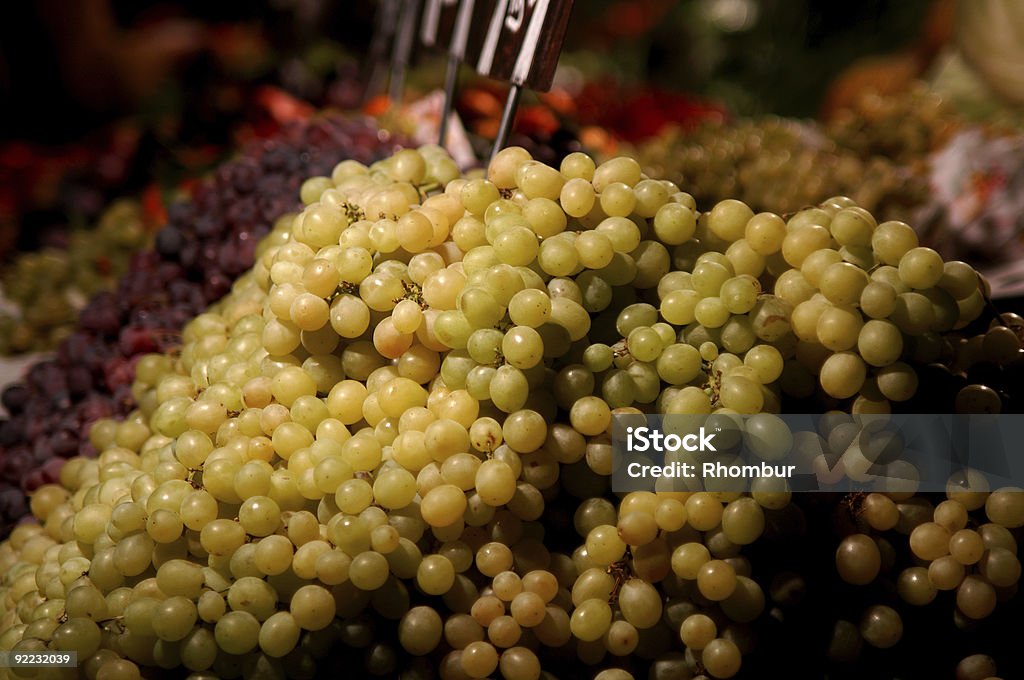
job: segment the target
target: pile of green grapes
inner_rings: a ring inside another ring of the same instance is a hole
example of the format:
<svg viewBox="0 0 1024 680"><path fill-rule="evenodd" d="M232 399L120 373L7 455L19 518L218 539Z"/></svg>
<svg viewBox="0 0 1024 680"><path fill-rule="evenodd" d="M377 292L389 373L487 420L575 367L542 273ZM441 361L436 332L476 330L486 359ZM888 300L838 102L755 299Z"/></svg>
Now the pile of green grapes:
<svg viewBox="0 0 1024 680"><path fill-rule="evenodd" d="M5 301L14 305L7 313L0 313L0 355L52 349L73 330L78 313L95 293L113 288L120 277L127 271L130 258L152 239L143 222L140 205L132 201L123 200L114 203L105 212L94 229L76 229L69 232L67 248L46 248L37 252L19 254L4 270L2 276L2 293Z"/></svg>
<svg viewBox="0 0 1024 680"><path fill-rule="evenodd" d="M880 156L902 163L912 163L926 158L928 154L942 147L964 122L940 96L931 91L928 84L919 81L899 94L882 95L875 92L866 92L856 99L848 108L840 109L826 127L828 136L841 148L854 152L863 158Z"/></svg>
<svg viewBox="0 0 1024 680"><path fill-rule="evenodd" d="M824 125L773 117L708 123L691 132L672 131L641 145L635 152L646 173L668 179L688 189L702 206L733 198L741 200L755 209L787 214L818 203L823 195L851 196L858 205L883 218L899 217L926 203L929 197L927 158L930 153L942 147L962 124L959 118L922 83L897 96L867 93Z"/></svg>
<svg viewBox="0 0 1024 680"><path fill-rule="evenodd" d="M665 177L690 190L700 204L709 205L734 197L756 209L788 214L817 203L823 195L837 194L852 197L857 204L880 216L897 216L907 212L907 207L922 204L927 197L927 178L923 167L901 164L883 156L864 155L839 145L814 124L773 118L708 123L691 132L673 131L643 144L635 152L646 172Z"/></svg>
<svg viewBox="0 0 1024 680"><path fill-rule="evenodd" d="M1016 539L1024 522L1024 492L989 489L971 474L949 480L948 500L936 506L912 489L854 497L792 494L785 486L755 482L753 492L612 492L611 418L630 413L743 414L832 410L813 439L826 458L849 447L857 414L879 414L914 403L919 368L937 371L943 351L970 367L989 359L1009 367L1021 354L1014 318L964 343L950 332L984 326L985 293L973 269L918 246L913 229L900 222L881 222L847 198L835 198L785 219L727 199L704 212L672 182L645 177L637 161L622 156L597 165L584 154L570 154L557 169L535 161L520 147L503 150L483 177L456 178L442 149L405 150L370 167L349 160L302 186L305 207L262 242L253 268L236 281L230 294L188 324L179 353L142 358L133 391L138 407L124 422L98 421L88 433L99 457L73 459L30 499L36 523L21 524L0 547L0 651L76 650L80 669L44 669L32 678L309 678L356 671L361 677L652 680L775 676L812 677L893 667L881 654L905 635L900 608L884 585L894 570L904 604L926 606L942 590L956 590L955 612L971 625L995 611L1020 576ZM952 647L959 656L941 672L972 680L996 676L994 659ZM946 394L970 411L979 401ZM908 546L918 561L899 571ZM842 599L840 579L857 591ZM996 407L1011 399L1000 386Z"/></svg>

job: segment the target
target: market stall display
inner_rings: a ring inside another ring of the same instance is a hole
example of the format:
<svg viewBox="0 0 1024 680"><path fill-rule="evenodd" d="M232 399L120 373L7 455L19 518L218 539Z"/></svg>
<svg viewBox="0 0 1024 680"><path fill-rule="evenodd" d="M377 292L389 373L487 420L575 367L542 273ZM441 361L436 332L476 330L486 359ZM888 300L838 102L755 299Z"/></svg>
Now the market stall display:
<svg viewBox="0 0 1024 680"><path fill-rule="evenodd" d="M55 350L23 361L23 376L0 391L0 679L306 678L688 680L774 678L1006 680L1024 676L1019 638L1024 469L1017 454L1024 424L1024 328L1019 199L1023 142L1012 128L964 120L921 82L914 50L856 64L827 98L820 121L730 113L714 94L795 61L800 40L773 51L768 35L817 36L821 26L792 24L803 16L833 23L874 12L872 3L824 17L807 2L770 15L756 2L607 1L573 31L572 1L383 0L337 11L369 47L360 67L317 26L332 16L327 4L275 3L284 39L279 65L260 42L225 40L281 81L242 84L226 107L257 101L227 137L250 141L199 176L142 179L99 214L96 230L47 235L43 251L16 254L0 275L8 317L0 317L0 351ZM788 92L827 90L810 72L837 70L839 51L818 49L820 63L784 90L765 81L727 98L751 110ZM657 74L704 49L691 77L713 83L698 94L675 92ZM555 73L564 36L585 48ZM218 98L197 79L198 112ZM866 92L865 73L896 76ZM631 82L628 72L648 70L650 82ZM941 0L926 14L946 17Z"/></svg>
<svg viewBox="0 0 1024 680"><path fill-rule="evenodd" d="M884 413L942 397L960 412L999 412L1006 397L976 379L960 387L940 356L969 371L986 366L984 383L1020 365L1020 318L987 319L983 284L973 269L920 246L909 225L876 220L848 199L835 198L785 220L729 199L700 214L691 196L668 182L643 178L638 162L624 156L601 163L576 153L552 169L515 147L497 154L486 179L449 177L450 160L438 149L405 150L373 166L347 160L303 185L303 211L277 225L227 296L186 325L179 352L142 356L132 389L139 406L125 421L97 420L88 431L98 458L74 458L32 496L36 524L19 526L1 550L8 594L3 643L15 651L75 650L98 677L133 677L152 668L183 668L199 673L308 677L357 662L369 675L384 675L533 678L586 664L596 678L657 677L734 677L746 664L760 669L756 637L769 605L788 607L822 575L766 576L758 544L791 540L815 524L806 513L829 507L850 513L839 537L816 535L805 551L834 553L834 574L855 589L886 581L897 584L898 599L862 600L856 622L838 618L831 641L808 654L814 664L856 659L862 647L888 650L904 637L903 609L925 606L950 589L965 626L990 616L1021 575L1012 530L1024 524L1024 496L1014 489L981 491L954 479L939 506L910 489L857 497L800 495L770 484L752 493L610 493L612 416L625 413L770 414L810 398L842 410L823 420L818 446L827 457L859 430L850 414ZM960 342L953 331L980 325L989 330Z"/></svg>

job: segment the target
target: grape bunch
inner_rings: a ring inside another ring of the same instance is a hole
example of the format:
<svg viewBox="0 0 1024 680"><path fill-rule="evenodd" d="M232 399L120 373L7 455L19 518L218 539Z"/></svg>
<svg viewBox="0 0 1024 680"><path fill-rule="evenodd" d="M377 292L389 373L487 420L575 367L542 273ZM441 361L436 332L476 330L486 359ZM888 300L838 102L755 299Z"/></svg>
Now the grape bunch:
<svg viewBox="0 0 1024 680"><path fill-rule="evenodd" d="M780 572L794 546L829 562L827 573L864 580L871 571L859 555L839 559L817 523L845 500L824 493L803 501L775 480L757 480L750 492L612 492L612 416L647 412L731 415L822 407L861 414L886 412L913 398L920 338L976 323L986 305L974 270L919 247L910 226L876 220L848 199L836 198L784 220L729 199L704 212L673 183L644 177L638 162L622 157L599 164L573 153L555 170L514 147L500 152L484 177L461 177L442 149L424 146L367 166L350 159L301 184L303 207L255 247L254 265L232 284L226 296L187 323L177 351L140 357L131 390L137 406L123 422L100 418L87 431L97 457L74 457L30 498L36 523L22 524L0 548L0 651L75 650L88 677L129 679L169 671L191 677L314 677L334 671L401 678L725 678L777 669L779 658L812 676L859 655L864 642L885 649L902 637L902 619L889 604L869 608L860 626L837 626L831 638L780 635L791 617L799 628L801 591L816 582ZM1012 531L1024 523L1021 490L979 491L967 480L953 482L948 494L978 493L992 522ZM913 510L913 493L893 491L880 496ZM827 439L839 445L841 420L829 413ZM969 656L967 674L992 666Z"/></svg>
<svg viewBox="0 0 1024 680"><path fill-rule="evenodd" d="M872 533L894 530L906 537L910 552L920 565L903 568L896 578L897 591L901 599L911 605L921 606L931 603L941 591L955 591L956 610L963 626L990 616L996 607L1000 590L1014 587L1022 574L1017 555L1017 543L1011 531L1024 523L1024 493L1004 490L988 493L977 489L982 485L981 480L969 480L975 483L965 491L951 485L949 497L933 507L930 501L910 495L893 497L872 493L863 498L861 507L855 511L868 533L855 533L843 539L836 553L836 567L843 580L856 585L867 585L878 577L882 564L881 553ZM975 524L969 512L982 510L987 523Z"/></svg>
<svg viewBox="0 0 1024 680"><path fill-rule="evenodd" d="M88 300L102 290L110 290L126 271L131 257L151 240L145 229L138 203L122 199L111 205L99 219L94 230L79 229L70 232L66 248L49 248L19 255L2 274L4 299L17 306L10 314L0 314L0 355L52 349L73 330L78 313Z"/></svg>
<svg viewBox="0 0 1024 680"><path fill-rule="evenodd" d="M131 387L135 364L143 353L170 350L181 344L180 332L186 321L229 291L233 279L252 265L257 240L268 232L273 221L297 207L300 184L305 173L326 172L345 157L370 161L390 149L391 137L364 120L327 116L285 128L276 138L253 146L197 186L190 201L175 202L169 209L169 224L156 235L155 248L136 254L114 290L96 293L81 311L76 329L56 347L56 358L33 364L23 382L7 387L1 400L10 417L0 423L0 532L5 535L11 524L27 512L24 493L47 481L54 481L64 459L78 454L95 455L81 429L99 418L127 414L133 402ZM48 284L21 282L22 287Z"/></svg>
<svg viewBox="0 0 1024 680"><path fill-rule="evenodd" d="M827 134L839 148L852 151L862 158L877 156L884 157L896 162L908 164L926 158L928 154L943 146L961 125L961 120L939 96L931 91L926 83L918 82L902 93L882 95L875 92L866 92L851 103L850 107L838 110L826 126Z"/></svg>
<svg viewBox="0 0 1024 680"><path fill-rule="evenodd" d="M862 154L860 149L844 146L844 139L832 139L828 132L814 124L769 117L705 123L691 132L672 131L642 144L637 149L638 158L647 172L665 177L690 190L701 205L709 205L730 198L738 198L755 209L787 214L817 203L828 195L849 195L861 206L880 216L895 217L906 213L909 207L923 204L929 195L925 168L899 162L882 155Z"/></svg>

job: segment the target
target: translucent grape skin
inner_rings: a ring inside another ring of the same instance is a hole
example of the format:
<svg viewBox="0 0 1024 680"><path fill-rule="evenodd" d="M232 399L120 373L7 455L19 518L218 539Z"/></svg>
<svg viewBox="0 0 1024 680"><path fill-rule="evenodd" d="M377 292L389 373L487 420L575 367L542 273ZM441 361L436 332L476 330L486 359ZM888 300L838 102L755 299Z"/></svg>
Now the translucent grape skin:
<svg viewBox="0 0 1024 680"><path fill-rule="evenodd" d="M860 626L860 631L866 642L874 647L885 649L892 647L900 640L903 634L903 627L902 620L897 612L892 608L882 605L877 605L868 608L863 615Z"/></svg>
<svg viewBox="0 0 1024 680"><path fill-rule="evenodd" d="M865 585L872 582L878 574L881 566L881 555L874 540L863 534L855 534L844 539L837 550L836 557L836 565L838 573L843 580L854 585Z"/></svg>
<svg viewBox="0 0 1024 680"><path fill-rule="evenodd" d="M0 535L5 535L28 508L19 484L23 477L30 482L29 492L42 484L58 481L61 462L89 444L88 425L105 417L126 415L136 404L129 391L136 374L154 387L170 365L161 353L179 342L183 324L229 291L232 280L254 265L258 243L279 218L290 222L291 212L302 207L298 187L303 176L328 174L344 158L359 166L386 155L392 135L361 121L330 115L279 132L264 146L250 148L218 169L217 174L201 181L192 200L177 200L168 208L166 225L158 232L152 249L142 251L131 263L116 264L133 241L131 226L122 221L124 204L112 205L110 218L117 220L117 247L108 247L102 256L114 265L108 289L117 286L133 294L119 298L111 289L94 293L87 288L80 330L59 342L72 361L40 364L38 375L47 379L23 381L7 387L4 399L20 444L39 445L46 437L49 464L26 463L16 477L0 479L0 492L6 500L0 504ZM24 407L32 402L49 404L55 381L68 386L61 409L41 409L38 432L34 426L31 433L19 425L28 417ZM304 163L288 162L316 140L320 141ZM136 311L149 314L159 309L159 319L140 324ZM138 374L134 362L149 354L154 358L140 361Z"/></svg>
<svg viewBox="0 0 1024 680"><path fill-rule="evenodd" d="M33 511L43 524L17 530L0 554L0 564L18 574L7 589L20 617L60 602L70 618L53 631L38 623L28 632L138 660L205 671L244 654L244 672L311 663L335 645L366 650L362 663L371 675L392 675L409 653L412 678L440 662L440 677L540 678L549 648L562 648L590 666L607 655L699 664L713 677L733 677L752 649L762 611L789 601L784 588L762 586L761 535L788 534L804 510L788 490L610 493L612 415L661 410L752 414L762 424L784 405L785 380L796 367L841 409L913 399L918 379L911 362L941 341L938 323L969 297L966 271L937 262L898 222L882 225L839 196L788 221L728 199L702 215L678 187L648 178L632 158L596 164L580 154L551 169L514 146L496 155L489 180L460 178L442 149L408 149L373 168L345 163L302 186L304 209L260 248L257 265L220 304L188 324L174 360L140 362L132 391L140 408L121 424L101 420L89 438L99 457L71 459L57 481L33 497ZM862 587L893 568L892 536L903 535L921 564L891 572L901 599L919 607L954 589L959 615L983 619L1021 575L1011 530L1024 524L1018 490L1004 489L974 497L957 491L934 515L908 493L870 494L849 512L860 531L839 542L834 561L841 580ZM896 610L875 605L847 637L886 649L903 637ZM128 632L112 645L91 620L121 607ZM1008 333L991 329L981 347L1001 364L1012 362ZM550 537L570 517L578 535L562 543ZM395 640L373 640L382 620L395 625ZM631 676L613 666L597 673L601 680ZM416 186L435 180L442 191L425 197ZM968 530L968 511L992 523ZM29 629L0 630L5 645ZM874 257L887 264L868 275Z"/></svg>

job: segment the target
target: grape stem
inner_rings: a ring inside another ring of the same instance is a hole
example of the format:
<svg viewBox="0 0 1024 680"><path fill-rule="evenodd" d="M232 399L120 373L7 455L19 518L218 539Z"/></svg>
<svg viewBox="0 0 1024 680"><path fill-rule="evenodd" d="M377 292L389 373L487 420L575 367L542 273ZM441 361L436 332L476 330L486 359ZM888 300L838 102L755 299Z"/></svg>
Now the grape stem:
<svg viewBox="0 0 1024 680"><path fill-rule="evenodd" d="M978 280L978 287L986 306L992 314L995 320L1002 324L1004 323L1002 314L991 298L989 291L981 274L976 272ZM1019 327L1007 326L1012 328L1019 341L1024 342L1024 331Z"/></svg>
<svg viewBox="0 0 1024 680"><path fill-rule="evenodd" d="M416 186L416 190L423 200L429 197L434 193L439 193L441 189L441 184L435 181Z"/></svg>
<svg viewBox="0 0 1024 680"><path fill-rule="evenodd" d="M863 511L863 503L867 494L861 490L856 492L852 492L844 496L841 502L842 506L846 509L852 519L856 520Z"/></svg>
<svg viewBox="0 0 1024 680"><path fill-rule="evenodd" d="M812 205L806 204L797 210L779 215L783 220L787 221L798 214L804 210L813 209L818 208L818 205Z"/></svg>
<svg viewBox="0 0 1024 680"><path fill-rule="evenodd" d="M704 386L705 390L710 390L710 397L713 406L720 406L720 393L722 378L722 371L718 370L714 370L709 373L709 380Z"/></svg>
<svg viewBox="0 0 1024 680"><path fill-rule="evenodd" d="M423 297L421 287L416 283L402 280L402 285L404 292L403 296L394 299L393 301L396 305L404 299L409 299L415 302L424 310L430 308Z"/></svg>
<svg viewBox="0 0 1024 680"><path fill-rule="evenodd" d="M123 615L99 622L109 631L111 629L106 627L110 625L116 626L118 634L123 634L126 630L125 626L123 622Z"/></svg>
<svg viewBox="0 0 1024 680"><path fill-rule="evenodd" d="M327 302L331 302L340 295L357 295L359 288L358 284L346 281L341 281L335 291L326 299Z"/></svg>
<svg viewBox="0 0 1024 680"><path fill-rule="evenodd" d="M622 586L633 574L628 562L628 558L631 552L627 545L626 553L623 559L608 566L605 572L613 576L614 583L608 602L611 605L616 603L618 598L619 592Z"/></svg>
<svg viewBox="0 0 1024 680"><path fill-rule="evenodd" d="M358 205L344 201L342 208L350 225L354 223L365 219L365 213Z"/></svg>

